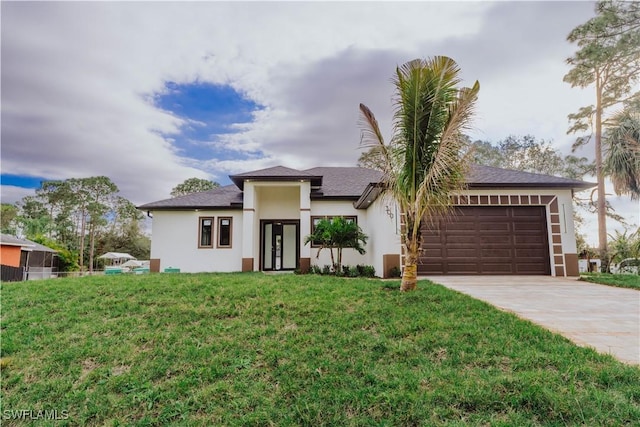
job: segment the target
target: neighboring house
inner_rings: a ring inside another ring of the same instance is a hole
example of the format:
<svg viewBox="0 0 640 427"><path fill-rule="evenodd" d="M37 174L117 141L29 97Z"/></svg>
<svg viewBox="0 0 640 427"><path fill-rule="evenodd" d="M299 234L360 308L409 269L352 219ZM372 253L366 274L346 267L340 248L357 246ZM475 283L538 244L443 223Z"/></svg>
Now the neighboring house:
<svg viewBox="0 0 640 427"><path fill-rule="evenodd" d="M26 239L22 239L6 234L1 234L0 239L0 262L2 270L2 281L10 281L33 280L53 277L57 277L58 266L57 251L35 242Z"/></svg>
<svg viewBox="0 0 640 427"><path fill-rule="evenodd" d="M343 265L372 264L379 276L388 277L391 270L401 264L401 219L394 202L380 197L380 171L354 167L320 167L301 171L279 166L231 176L233 184L208 191L159 201L139 206L152 217L151 269L156 272L168 267L180 268L182 272L307 270L313 263L321 266L330 264L327 250L317 259L318 248L303 243L319 219L343 216L356 222L369 237L365 256L345 249ZM452 217L436 221L423 228L423 255L419 268L419 274L529 274L571 276L578 274L578 261L573 221L572 192L594 187L590 183L551 176L473 165L467 178L468 189L452 198L456 208Z"/></svg>

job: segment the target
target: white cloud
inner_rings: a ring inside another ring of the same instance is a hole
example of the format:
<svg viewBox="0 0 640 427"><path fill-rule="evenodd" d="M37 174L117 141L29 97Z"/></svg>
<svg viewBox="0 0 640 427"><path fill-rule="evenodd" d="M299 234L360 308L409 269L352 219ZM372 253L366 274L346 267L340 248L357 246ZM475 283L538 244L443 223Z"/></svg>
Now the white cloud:
<svg viewBox="0 0 640 427"><path fill-rule="evenodd" d="M21 187L6 185L2 185L0 188L0 203L14 204L19 201L26 196L31 196L35 195L35 190Z"/></svg>
<svg viewBox="0 0 640 427"><path fill-rule="evenodd" d="M566 136L567 114L591 102L591 92L572 89L561 80L568 69L564 61L575 48L564 40L571 29L594 15L592 2L413 2L405 3L361 2L171 2L2 2L2 173L59 179L107 174L128 198L139 204L168 197L171 187L192 176L221 180L228 174L281 164L292 167L353 164L359 155L358 103L365 102L376 114L387 136L390 130L392 88L390 81L395 66L413 58L445 54L457 60L468 83L478 78L481 88L474 137L495 140L514 134L529 134L552 141L566 153L573 137ZM255 122L234 126L238 133L226 135L215 143L243 156L239 159L184 159L172 148L172 138L184 122L153 105L154 97L165 91L165 82L190 83L195 81L228 84L266 108L254 113ZM2 186L3 200L17 190Z"/></svg>

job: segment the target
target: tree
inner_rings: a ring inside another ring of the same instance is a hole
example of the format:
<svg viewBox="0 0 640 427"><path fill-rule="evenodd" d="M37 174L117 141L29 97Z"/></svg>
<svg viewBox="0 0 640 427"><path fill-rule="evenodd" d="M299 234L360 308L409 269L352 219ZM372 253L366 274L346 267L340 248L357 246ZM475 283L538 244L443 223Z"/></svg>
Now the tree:
<svg viewBox="0 0 640 427"><path fill-rule="evenodd" d="M385 143L374 115L365 105L360 104L362 133L362 144L375 146L383 159L383 194L393 197L399 207L402 220L403 271L401 291L415 290L417 280L417 265L422 241L420 228L423 220L432 220L435 216L447 211L451 204L451 194L464 187L465 163L463 153L467 139L462 135L471 118L479 90L479 84L476 80L472 88L460 88L459 67L453 59L443 56L438 56L428 59L416 59L396 68L396 74L393 80L395 87L393 134L388 145Z"/></svg>
<svg viewBox="0 0 640 427"><path fill-rule="evenodd" d="M332 266L336 274L340 274L342 270L342 254L344 248L351 248L362 254L366 253L364 247L368 238L354 221L349 221L343 217L335 217L332 219L321 219L316 225L313 233L305 237L305 245L314 242L321 244L317 254L318 258L322 249L329 249L331 258ZM333 250L335 247L337 254L337 260L334 256Z"/></svg>
<svg viewBox="0 0 640 427"><path fill-rule="evenodd" d="M123 197L117 196L114 204L109 215L110 219L110 224L104 233L98 236L96 246L98 252L109 252L111 251L128 253L139 259L148 259L150 255L150 238L140 232L140 223L144 218L143 214L137 209L133 203Z"/></svg>
<svg viewBox="0 0 640 427"><path fill-rule="evenodd" d="M473 162L478 164L515 170L552 175L561 175L563 171L563 158L553 147L550 142L543 140L537 140L533 135L517 136L511 135L494 145L486 141L476 141L472 143L471 158Z"/></svg>
<svg viewBox="0 0 640 427"><path fill-rule="evenodd" d="M37 196L25 196L21 201L17 203L20 211L18 218L21 227L24 234L29 238L41 235L45 235L50 228L51 221L48 213L48 209L45 203Z"/></svg>
<svg viewBox="0 0 640 427"><path fill-rule="evenodd" d="M604 171L612 180L617 195L628 194L634 200L640 198L640 111L627 109L613 117L612 124L605 134L605 156Z"/></svg>
<svg viewBox="0 0 640 427"><path fill-rule="evenodd" d="M170 194L172 197L176 197L209 190L220 186L219 183L199 178L192 177L186 180L172 189Z"/></svg>
<svg viewBox="0 0 640 427"><path fill-rule="evenodd" d="M609 261L615 263L619 263L624 260L630 258L640 258L640 253L638 249L640 238L640 229L635 232L628 235L626 230L622 233L615 229L615 235L610 236L610 249L609 254L610 258Z"/></svg>
<svg viewBox="0 0 640 427"><path fill-rule="evenodd" d="M639 3L607 0L598 3L596 9L597 15L585 23L575 28L568 36L568 41L575 43L580 49L566 62L573 67L564 77L564 81L575 87L585 88L591 86L595 88L595 104L580 108L578 112L568 116L572 124L568 133L584 132L591 129L594 137L595 151L595 168L597 183L597 202L599 249L601 258L605 260L607 251L605 175L602 141L603 129L608 125L606 113L611 107L625 103L637 102L640 93L632 90L640 77L640 16ZM579 138L574 145L574 149L588 142L590 138ZM603 270L607 270L607 264L603 263Z"/></svg>
<svg viewBox="0 0 640 427"><path fill-rule="evenodd" d="M17 224L18 216L19 212L18 207L12 204L2 203L0 212L1 232L6 234L15 235L17 234Z"/></svg>
<svg viewBox="0 0 640 427"><path fill-rule="evenodd" d="M384 168L384 160L380 153L377 147L374 146L367 150L362 153L359 157L357 163L358 167L373 169L382 171Z"/></svg>

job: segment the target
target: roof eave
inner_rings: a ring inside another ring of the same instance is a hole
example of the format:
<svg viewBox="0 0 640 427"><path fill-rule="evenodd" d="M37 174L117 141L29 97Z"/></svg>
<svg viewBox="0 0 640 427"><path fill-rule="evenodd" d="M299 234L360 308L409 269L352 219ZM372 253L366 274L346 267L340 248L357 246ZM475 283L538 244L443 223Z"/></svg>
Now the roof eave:
<svg viewBox="0 0 640 427"><path fill-rule="evenodd" d="M233 175L229 177L232 181L240 190L244 190L244 184L246 181L255 182L310 182L312 186L322 186L322 176L312 176L308 175L304 176L303 175L297 176L243 176Z"/></svg>
<svg viewBox="0 0 640 427"><path fill-rule="evenodd" d="M584 184L580 183L569 184L565 183L543 183L545 184L537 183L471 183L467 185L467 189L492 189L515 188L542 188L565 189L570 189L580 191L592 188L596 186L596 184L588 183L585 182Z"/></svg>
<svg viewBox="0 0 640 427"><path fill-rule="evenodd" d="M243 208L242 202L238 204L236 204L221 206L202 205L196 206L156 206L158 207L150 206L140 206L136 208L139 210L146 211L150 212L163 210L168 211L182 211L205 210L237 210Z"/></svg>
<svg viewBox="0 0 640 427"><path fill-rule="evenodd" d="M354 208L359 209L367 209L379 196L382 192L382 186L378 181L373 183L369 183L365 189L362 194L354 203Z"/></svg>

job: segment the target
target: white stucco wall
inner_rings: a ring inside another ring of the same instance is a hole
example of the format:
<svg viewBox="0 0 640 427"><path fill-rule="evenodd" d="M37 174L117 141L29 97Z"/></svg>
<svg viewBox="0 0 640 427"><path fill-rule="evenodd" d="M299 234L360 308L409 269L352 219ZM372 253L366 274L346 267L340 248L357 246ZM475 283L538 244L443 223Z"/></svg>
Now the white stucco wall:
<svg viewBox="0 0 640 427"><path fill-rule="evenodd" d="M389 254L395 254L399 255L401 252L400 229L400 221L399 212L395 202L389 199L379 197L367 210L367 226L369 238L369 245L368 250L370 254L370 264L374 266L376 271L376 275L382 277L384 273L383 268L383 256Z"/></svg>
<svg viewBox="0 0 640 427"><path fill-rule="evenodd" d="M201 210L197 211L154 211L152 222L152 236L151 259L160 259L160 272L169 267L179 268L183 272L225 272L242 271L242 211L236 210ZM199 217L215 217L215 226L213 234L214 242L213 248L199 248ZM217 248L218 230L218 217L232 217L232 248Z"/></svg>
<svg viewBox="0 0 640 427"><path fill-rule="evenodd" d="M310 257L312 265L322 266L331 264L329 251L324 249L317 259L318 249L304 244L304 237L310 233L311 217L324 216L356 216L358 224L368 237L365 256L351 249L343 250L343 265L365 264L374 266L377 275L383 275L383 255L388 254L400 254L400 217L394 202L380 197L367 209L355 209L351 200L309 200L309 182L257 183L246 182L245 187L245 210L153 211L151 258L159 258L161 262L161 271L168 267L176 267L185 272L224 271L242 271L242 258L254 258L254 270L260 269L260 219L300 220L300 254L302 258ZM562 236L562 253L567 254L577 254L573 216L572 190L536 189L515 189L499 190L468 190L461 194L479 196L518 195L556 196L558 205L559 224ZM217 219L222 216L232 216L232 248L198 248L199 217L215 217L214 240L217 244L218 232ZM549 230L549 250L553 275L555 273L551 230ZM547 221L550 225L550 211L547 205Z"/></svg>

